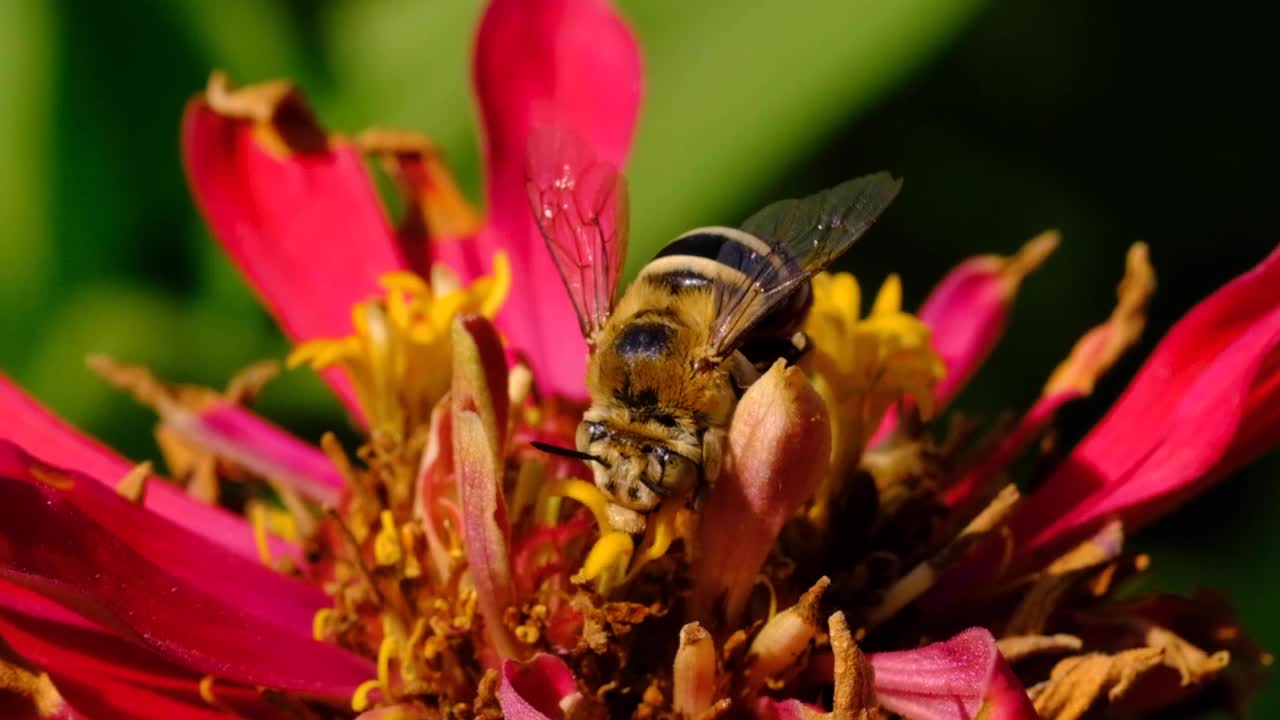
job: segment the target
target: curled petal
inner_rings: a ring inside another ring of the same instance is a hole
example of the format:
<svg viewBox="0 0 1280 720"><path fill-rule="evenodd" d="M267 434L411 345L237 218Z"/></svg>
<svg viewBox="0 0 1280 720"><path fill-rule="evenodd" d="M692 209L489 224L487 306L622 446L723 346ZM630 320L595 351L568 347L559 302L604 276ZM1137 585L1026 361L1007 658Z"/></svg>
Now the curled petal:
<svg viewBox="0 0 1280 720"><path fill-rule="evenodd" d="M282 80L233 90L223 73L214 73L205 92L188 103L182 125L182 155L195 200L212 231L290 338L297 341L348 334L351 306L378 293L377 277L406 266L357 148L347 141L328 137L316 123L300 94ZM336 385L353 412L358 412L345 383Z"/></svg>
<svg viewBox="0 0 1280 720"><path fill-rule="evenodd" d="M1155 275L1148 258L1148 249L1144 243L1135 243L1126 256L1126 272L1117 291L1118 302L1109 319L1093 329L1077 342L1070 355L1053 373L1046 385L1043 395L1053 395L1061 392L1074 391L1082 395L1090 394L1098 378L1115 363L1119 356L1136 343L1145 326L1147 305L1155 288Z"/></svg>
<svg viewBox="0 0 1280 720"><path fill-rule="evenodd" d="M7 378L0 373L0 410L7 419L0 436L38 456L51 459L59 465L75 468L105 485L117 483L133 468L133 464L96 441L71 427L42 407ZM255 561L260 555L252 530L244 520L219 508L204 504L172 485L155 479L148 482L143 504L149 510L241 557ZM272 538L270 548L274 556L286 555L298 559L298 549Z"/></svg>
<svg viewBox="0 0 1280 720"><path fill-rule="evenodd" d="M317 447L301 440L243 407L229 402L212 403L196 411L181 409L163 413L165 423L193 442L263 477L286 483L303 495L323 505L335 507L345 480L330 459Z"/></svg>
<svg viewBox="0 0 1280 720"><path fill-rule="evenodd" d="M1084 335L1048 380L1041 396L1032 408L990 453L947 491L944 499L952 508L964 504L976 494L980 496L988 480L1007 467L1028 444L1039 436L1052 422L1060 408L1069 402L1090 395L1098 379L1138 340L1145 325L1145 310L1155 287L1155 278L1145 244L1137 243L1131 247L1126 259L1126 270L1117 291L1118 301L1110 317Z"/></svg>
<svg viewBox="0 0 1280 720"><path fill-rule="evenodd" d="M510 720L551 720L564 717L581 698L571 670L561 659L553 655L539 654L525 663L509 660L505 661L502 666L498 697L504 716Z"/></svg>
<svg viewBox="0 0 1280 720"><path fill-rule="evenodd" d="M230 554L135 505L80 473L52 467L31 458L11 443L0 443L0 576L65 605L122 637L136 638L156 652L184 666L233 681L344 699L372 670L371 664L334 646L311 640L310 617L328 601L319 591Z"/></svg>
<svg viewBox="0 0 1280 720"><path fill-rule="evenodd" d="M1119 516L1131 531L1274 445L1280 434L1280 415L1273 409L1280 400L1280 253L1276 251L1256 268L1229 283L1202 302L1172 328L1108 414L1015 514L1011 524L1021 556L1046 554L1086 535L1109 517Z"/></svg>
<svg viewBox="0 0 1280 720"><path fill-rule="evenodd" d="M512 298L497 319L509 342L526 356L540 385L549 391L582 396L586 356L585 342L578 338L576 316L550 256L534 224L525 189L526 142L535 126L562 127L584 140L606 162L620 168L631 142L641 96L641 71L638 47L626 25L606 0L549 0L533 3L516 0L496 0L489 4L479 31L473 72L486 134L487 195L489 203L489 224L471 250L472 260L458 270L475 275L483 270L483 261L497 246L509 249L512 264L523 271L513 281ZM433 257L446 253L441 249L432 249Z"/></svg>
<svg viewBox="0 0 1280 720"><path fill-rule="evenodd" d="M430 277L430 260L442 261L472 277L482 274L480 268L469 265L475 260L474 253L460 253L482 226L483 219L464 197L446 166L439 148L426 137L411 131L375 128L363 131L356 140L364 150L378 157L382 166L396 182L406 205L397 232L404 257L421 277Z"/></svg>
<svg viewBox="0 0 1280 720"><path fill-rule="evenodd" d="M740 614L764 560L782 526L812 494L830 464L830 425L823 401L797 367L785 368L779 361L747 390L737 407L729 431L726 465L713 488L700 522L698 556L691 610L694 618L707 619L716 605L722 602L726 619L731 622ZM751 533L741 533L743 527L753 528Z"/></svg>
<svg viewBox="0 0 1280 720"><path fill-rule="evenodd" d="M1034 719L1038 717L1028 697L1000 655L993 636L985 629L973 628L945 641L910 650L871 654L869 659L874 672L876 697L882 706L891 711L916 720L974 720L986 708L984 717L1006 720Z"/></svg>
<svg viewBox="0 0 1280 720"><path fill-rule="evenodd" d="M469 571L477 592L479 610L484 620L486 637L501 658L523 657L526 653L504 622L505 611L516 603L516 592L510 558L510 528L503 491L503 461L508 408L506 370L501 344L492 325L480 316L456 318L453 325L452 442L458 493L462 511L462 533Z"/></svg>
<svg viewBox="0 0 1280 720"><path fill-rule="evenodd" d="M1040 266L1056 248L1060 239L1056 231L1047 231L1029 241L1012 257L982 256L969 259L952 270L930 294L921 308L918 316L930 327L933 345L943 359L947 372L936 390L937 402L941 408L963 388L1003 334L1016 293L1025 277Z"/></svg>

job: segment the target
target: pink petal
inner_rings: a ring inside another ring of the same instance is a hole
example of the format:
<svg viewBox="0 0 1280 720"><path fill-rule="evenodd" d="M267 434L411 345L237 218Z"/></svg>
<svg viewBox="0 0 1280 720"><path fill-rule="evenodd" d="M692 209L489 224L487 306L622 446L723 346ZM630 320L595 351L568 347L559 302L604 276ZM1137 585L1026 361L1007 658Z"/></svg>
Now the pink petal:
<svg viewBox="0 0 1280 720"><path fill-rule="evenodd" d="M557 656L546 654L539 654L524 664L510 659L502 664L498 698L505 717L509 720L548 720L564 717L567 711L580 697L575 679L569 667Z"/></svg>
<svg viewBox="0 0 1280 720"><path fill-rule="evenodd" d="M930 328L930 341L943 360L947 373L935 389L936 410L940 413L963 388L986 359L1003 334L1018 290L1025 277L1047 259L1060 241L1057 233L1050 230L1029 241L1012 257L986 255L970 258L951 270L927 297L918 314L920 319ZM889 434L897 423L897 413L889 412L873 439L873 443Z"/></svg>
<svg viewBox="0 0 1280 720"><path fill-rule="evenodd" d="M505 363L501 344L492 325L482 317L455 318L453 329L452 442L458 495L462 511L462 533L469 573L476 588L478 606L490 644L501 659L524 656L525 652L504 622L506 610L516 604L516 591L510 557L511 533L503 491L504 450L508 401Z"/></svg>
<svg viewBox="0 0 1280 720"><path fill-rule="evenodd" d="M199 694L200 674L184 669L135 643L97 628L91 623L44 598L21 587L0 581L0 636L23 657L51 675L61 694L79 711L90 717L122 716L148 718L174 717L160 712L182 709L182 717L227 717L205 703ZM234 703L240 709L261 717L270 710L252 688L216 683L216 695L220 700ZM106 713L108 703L114 712Z"/></svg>
<svg viewBox="0 0 1280 720"><path fill-rule="evenodd" d="M472 277L481 271L495 247L506 248L516 269L510 297L499 317L499 326L512 345L525 353L542 389L577 396L584 395L586 347L576 330L576 316L550 256L534 224L525 189L526 140L535 126L555 126L571 131L593 148L601 160L620 168L630 144L640 102L642 77L638 47L624 22L604 0L493 0L482 21L477 41L474 76L485 128L489 225L478 240L471 264L460 269Z"/></svg>
<svg viewBox="0 0 1280 720"><path fill-rule="evenodd" d="M823 400L797 367L783 369L780 362L747 389L736 409L729 429L726 464L711 491L698 527L699 559L694 568L694 589L689 605L690 618L716 625L710 615L714 608L722 608L729 623L736 623L765 559L783 526L813 493L830 462L830 427ZM741 532L744 527L751 527L751 533Z"/></svg>
<svg viewBox="0 0 1280 720"><path fill-rule="evenodd" d="M77 431L47 411L2 374L0 374L0 408L6 419L0 438L10 441L41 457L50 458L59 465L75 468L103 484L114 485L132 468L132 464L95 440ZM256 561L258 554L252 530L244 520L219 508L207 505L189 496L180 489L154 477L148 484L144 504L146 508L240 556ZM271 547L274 556L288 555L295 560L301 559L297 548L273 537Z"/></svg>
<svg viewBox="0 0 1280 720"><path fill-rule="evenodd" d="M361 153L347 140L327 137L312 117L300 94L280 81L231 91L224 76L215 72L206 93L188 102L182 128L182 151L190 185L196 201L212 231L292 341L349 335L350 309L357 302L380 293L376 280L381 274L407 267L365 167ZM339 383L337 388L351 410L357 412L348 384Z"/></svg>
<svg viewBox="0 0 1280 720"><path fill-rule="evenodd" d="M946 641L911 650L877 653L868 656L874 671L875 694L880 704L888 710L916 720L974 720L986 702L997 715L985 716L1014 719L1037 717L1026 694L1008 670L989 631L974 627Z"/></svg>
<svg viewBox="0 0 1280 720"><path fill-rule="evenodd" d="M1280 414L1273 412L1280 393L1280 255L1278 250L1257 267L1229 284L1198 305L1172 328L1113 408L1040 489L1030 496L1011 522L1022 554L1059 549L1086 534L1109 517L1119 515L1129 531L1166 511L1274 445L1280 437Z"/></svg>
<svg viewBox="0 0 1280 720"><path fill-rule="evenodd" d="M779 701L767 697L763 697L758 700L755 710L755 717L759 720L825 720L832 717L821 708L795 699Z"/></svg>
<svg viewBox="0 0 1280 720"><path fill-rule="evenodd" d="M315 502L331 507L336 505L345 482L343 477L325 453L315 446L301 440L243 407L232 403L217 403L193 412L177 412L166 414L165 422L189 440L255 473L287 484Z"/></svg>
<svg viewBox="0 0 1280 720"><path fill-rule="evenodd" d="M134 505L80 473L45 466L8 442L0 442L0 577L33 590L74 610L120 636L138 638L147 647L189 668L235 682L345 699L373 670L371 664L334 646L311 640L309 624L313 613L328 602L319 591L235 556Z"/></svg>

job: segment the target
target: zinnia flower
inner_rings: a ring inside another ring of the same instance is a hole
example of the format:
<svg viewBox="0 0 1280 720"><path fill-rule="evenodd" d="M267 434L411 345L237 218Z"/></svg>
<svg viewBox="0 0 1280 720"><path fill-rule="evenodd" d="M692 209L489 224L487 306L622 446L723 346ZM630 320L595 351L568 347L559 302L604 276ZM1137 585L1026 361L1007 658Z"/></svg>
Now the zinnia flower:
<svg viewBox="0 0 1280 720"><path fill-rule="evenodd" d="M313 446L255 415L248 406L274 368L254 366L221 391L167 384L142 369L99 356L90 366L158 411L157 438L173 478L161 478L67 427L5 380L0 400L8 416L0 449L0 678L7 710L37 717L451 717L918 718L1077 718L1101 701L1135 713L1159 710L1263 661L1216 597L1115 599L1115 590L1148 561L1122 552L1122 537L1275 445L1280 412L1280 250L1202 302L1169 332L1108 415L1072 450L1041 458L1043 479L1022 496L1010 468L1138 337L1155 280L1144 245L1131 248L1114 314L1079 340L1023 417L978 437L962 426L937 443L929 425L997 344L1020 283L1054 250L1056 234L1039 236L1013 257L974 257L948 275L916 315L902 309L900 279L887 279L864 316L859 285L849 274L817 275L806 328L814 350L795 367L774 366L744 392L734 413L720 476L699 512L675 502L658 508L639 539L611 529L604 496L580 462L533 451L533 440L569 445L582 412L584 345L555 267L533 224L525 191L525 148L537 125L571 129L602 164L621 166L638 112L641 63L629 30L602 0L491 0L477 35L475 77L486 133L487 210L469 208L430 141L408 132L377 129L346 138L322 131L293 87L279 82L236 89L219 73L188 107L181 142L196 200L215 233L297 346L289 362L322 370L362 430L361 447L349 453L332 434ZM405 212L393 229L362 163L366 152L380 159L403 193Z"/></svg>

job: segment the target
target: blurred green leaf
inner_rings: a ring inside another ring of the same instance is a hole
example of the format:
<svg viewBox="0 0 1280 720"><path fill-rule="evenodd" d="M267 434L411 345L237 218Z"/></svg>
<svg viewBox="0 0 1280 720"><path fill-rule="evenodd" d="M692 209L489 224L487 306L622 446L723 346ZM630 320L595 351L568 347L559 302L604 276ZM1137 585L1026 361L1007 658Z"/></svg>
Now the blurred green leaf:
<svg viewBox="0 0 1280 720"><path fill-rule="evenodd" d="M336 4L325 19L334 79L334 96L320 100L328 125L351 132L371 125L400 126L424 131L445 150L456 177L472 198L479 197L480 177L476 136L477 123L471 86L471 56L474 35L482 5L476 0L448 2L420 2L416 0L386 0L374 3L354 2Z"/></svg>
<svg viewBox="0 0 1280 720"><path fill-rule="evenodd" d="M777 3L760 0L733 4L731 13L720 3L683 3L628 0L623 7L633 20L645 53L647 93L637 143L628 172L632 190L633 246L628 269L637 270L659 246L683 230L702 224L732 224L742 219L727 213L740 212L739 203L759 192L768 180L823 144L835 129L932 55L986 4L981 0L815 0L791 5L782 13ZM844 175L850 177L882 168L850 166Z"/></svg>
<svg viewBox="0 0 1280 720"><path fill-rule="evenodd" d="M186 307L165 296L136 286L102 285L83 288L71 293L58 308L44 319L43 333L31 349L24 385L30 392L74 424L101 432L106 440L137 457L153 454L148 441L137 436L135 428L146 423L151 411L138 408L129 396L95 377L85 368L85 358L91 353L105 353L125 362L144 365L166 380L201 383L219 387L239 368L258 357L280 354L285 349L260 328L245 324L241 318Z"/></svg>
<svg viewBox="0 0 1280 720"><path fill-rule="evenodd" d="M212 3L205 0L182 0L172 6L187 27L190 39L210 62L210 70L216 68L225 69L236 83L245 84L275 78L289 78L302 82L313 79L310 71L313 66L306 62L299 30L283 3L236 0ZM193 94L202 88L198 86L190 89Z"/></svg>
<svg viewBox="0 0 1280 720"><path fill-rule="evenodd" d="M52 252L49 221L49 167L45 155L50 149L51 100L54 59L50 5L37 2L0 2L0 68L0 125L0 214L0 323L7 335L32 326L28 313L41 302L50 283ZM21 343L5 343L3 358L6 365L13 363Z"/></svg>

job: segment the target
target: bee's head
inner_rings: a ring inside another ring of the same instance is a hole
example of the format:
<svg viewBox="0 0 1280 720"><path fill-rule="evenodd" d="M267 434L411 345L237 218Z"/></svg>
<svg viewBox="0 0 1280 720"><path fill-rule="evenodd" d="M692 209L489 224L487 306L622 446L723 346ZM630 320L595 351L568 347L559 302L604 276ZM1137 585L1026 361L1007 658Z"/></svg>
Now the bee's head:
<svg viewBox="0 0 1280 720"><path fill-rule="evenodd" d="M685 497L696 488L700 472L699 464L660 439L622 431L601 420L584 420L578 427L576 439L577 451L536 443L539 449L588 461L593 471L595 485L610 498L610 521L616 529L634 533L643 531L646 515L654 510L664 499Z"/></svg>

